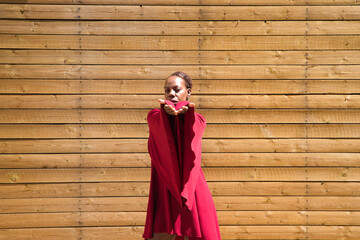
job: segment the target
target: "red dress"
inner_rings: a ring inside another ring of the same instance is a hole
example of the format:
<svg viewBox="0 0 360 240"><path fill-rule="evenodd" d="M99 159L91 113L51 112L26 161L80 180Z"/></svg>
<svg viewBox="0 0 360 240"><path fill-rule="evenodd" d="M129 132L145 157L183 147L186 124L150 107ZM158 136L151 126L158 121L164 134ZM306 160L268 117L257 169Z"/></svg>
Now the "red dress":
<svg viewBox="0 0 360 240"><path fill-rule="evenodd" d="M218 222L216 212L210 191L207 185L201 166L201 140L206 124L205 120L203 116L194 112L194 108L190 106L186 113L179 116L169 116L165 111L162 104L161 109L154 109L150 111L147 117L149 128L149 133L148 148L151 159L151 180L147 214L143 238L152 238L154 233L166 233L178 235L177 239L184 239L183 236L188 236L190 240L221 240L220 235ZM187 100L176 104L176 110L188 104ZM175 107L172 102L166 101L167 104Z"/></svg>

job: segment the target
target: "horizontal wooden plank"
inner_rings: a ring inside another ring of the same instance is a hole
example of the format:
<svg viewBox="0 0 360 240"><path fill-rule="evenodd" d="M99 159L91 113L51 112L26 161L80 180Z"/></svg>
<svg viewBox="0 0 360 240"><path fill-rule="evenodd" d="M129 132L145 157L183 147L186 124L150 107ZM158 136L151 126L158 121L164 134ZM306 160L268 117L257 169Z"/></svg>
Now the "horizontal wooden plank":
<svg viewBox="0 0 360 240"><path fill-rule="evenodd" d="M98 35L176 35L180 36L187 35L283 35L319 35L360 34L360 25L358 21L262 21L75 21L53 21L49 20L45 21L37 20L0 20L0 33L11 34L54 34L58 35L75 34L87 35L96 33Z"/></svg>
<svg viewBox="0 0 360 240"><path fill-rule="evenodd" d="M0 33L25 34L54 34L58 35L75 34L87 35L96 33L98 35L129 35L133 36L138 35L176 35L180 36L185 35L305 35L307 26L305 21L220 21L56 21L22 20L0 20ZM340 34L344 32L348 33L350 27L357 26L355 22L348 21L337 23L337 33ZM319 32L326 32L329 27L325 24L321 24L322 28L317 30ZM356 34L355 28L350 34Z"/></svg>
<svg viewBox="0 0 360 240"><path fill-rule="evenodd" d="M222 239L254 239L274 239L278 240L301 239L306 239L306 235L314 239L329 240L336 240L346 235L347 240L357 240L360 236L360 226L220 226L221 235ZM85 240L93 240L97 239L110 240L116 238L122 238L132 240L140 240L143 232L143 227L135 226L130 227L91 227L69 228L43 228L3 229L0 236L1 240L13 239L16 240L24 240L23 236L32 236L38 240L42 240L49 239L49 235L55 240L60 240L64 239L75 240L80 237Z"/></svg>
<svg viewBox="0 0 360 240"><path fill-rule="evenodd" d="M0 50L0 63L11 64L131 64L135 65L144 64L156 64L177 65L182 64L184 65L215 64L219 65L224 64L253 64L257 65L266 64L284 64L288 65L295 64L305 64L307 58L310 63L310 61L318 61L322 59L326 60L328 64L356 64L360 63L360 55L358 51L321 51L322 55L317 58L317 51L309 52L306 58L306 52L298 51L134 51L115 51L67 50L28 50L14 49L12 50Z"/></svg>
<svg viewBox="0 0 360 240"><path fill-rule="evenodd" d="M345 51L294 51L145 51L108 51L64 50L13 50L0 50L0 63L11 64L131 64L135 65L152 64L172 64L176 65L185 64L190 64L194 65L203 64L215 64L219 65L224 64L232 65L239 64L252 64L256 65L269 64L284 64L288 65L295 64L327 64L337 64L341 65L356 64L360 64L360 52L351 50Z"/></svg>
<svg viewBox="0 0 360 240"><path fill-rule="evenodd" d="M256 65L236 66L232 65L226 66L213 66L209 65L197 66L180 66L174 65L160 66L144 65L130 66L122 65L118 66L114 65L8 65L0 64L0 78L39 78L68 79L146 79L163 79L172 73L180 69L196 79L278 79L304 79L306 66L288 65L287 66L281 65ZM350 79L354 79L358 78L357 72L359 68L356 64L348 66L345 65L336 67L339 72L327 74L328 68L335 68L327 66L308 69L309 78L322 79L326 78L339 79L343 78ZM316 74L312 72L316 70Z"/></svg>
<svg viewBox="0 0 360 240"><path fill-rule="evenodd" d="M359 34L359 29L360 25L359 21L308 21L307 24L308 29L307 30L307 34L312 35L329 35L348 34Z"/></svg>
<svg viewBox="0 0 360 240"><path fill-rule="evenodd" d="M197 108L204 109L224 108L228 109L235 108L244 108L248 109L257 108L270 108L274 109L281 108L343 108L348 109L355 108L359 108L360 104L360 95L232 95L228 96L208 95L193 95L189 100L194 103ZM55 95L0 95L0 108L30 108L34 109L39 108L43 109L48 108L70 109L79 108L83 109L88 108L102 108L100 109L115 108L119 109L126 108L132 109L141 108L155 108L159 106L157 99L164 98L164 95L72 95Z"/></svg>
<svg viewBox="0 0 360 240"><path fill-rule="evenodd" d="M360 162L359 153L303 153L298 152L294 153L202 153L202 166L211 167L248 166L331 166L354 167L359 166ZM149 154L145 153L122 153L100 154L96 153L90 154L86 153L84 154L0 154L0 168L67 168L86 167L84 168L101 167L105 168L114 167L151 167Z"/></svg>
<svg viewBox="0 0 360 240"><path fill-rule="evenodd" d="M360 138L360 124L268 124L208 124L202 138L294 138ZM49 139L64 138L146 138L149 136L147 124L0 124L1 138L10 139L40 139L45 138Z"/></svg>
<svg viewBox="0 0 360 240"><path fill-rule="evenodd" d="M74 49L107 50L306 50L306 36L100 36L94 35L88 36L64 35L60 37L57 35L31 35L9 34L0 35L0 48L27 49ZM341 36L342 41L337 40L337 36L308 36L309 42L308 49L359 49L358 43L360 37L356 36ZM318 44L314 41L319 41L323 44ZM349 42L346 45L343 41Z"/></svg>
<svg viewBox="0 0 360 240"><path fill-rule="evenodd" d="M164 80L67 80L37 79L0 79L0 93L17 94L88 94L163 94ZM192 93L195 94L291 94L319 94L323 93L330 94L339 94L356 93L360 92L359 80L204 80L194 79Z"/></svg>
<svg viewBox="0 0 360 240"><path fill-rule="evenodd" d="M94 226L98 227L107 226L129 226L134 225L141 226L145 224L146 212L81 212L83 213L44 213L22 214L1 214L0 219L2 219L0 226L2 228L47 227L61 227ZM236 211L232 212L226 211L218 212L219 225L235 225L239 226L260 225L303 225L307 224L312 225L350 225L355 226L359 224L359 220L356 220L360 214L359 212L319 212L303 211L299 212L295 211ZM58 219L63 219L59 225ZM38 221L32 221L35 217Z"/></svg>
<svg viewBox="0 0 360 240"><path fill-rule="evenodd" d="M22 213L49 213L82 212L119 212L146 211L147 205L148 197L112 197L90 198L64 198L60 196L58 198L0 199L0 216L5 213L7 214ZM261 197L237 196L229 197L213 196L215 207L221 213L227 212L232 213L234 211L321 211L325 214L325 211L358 211L360 206L360 197L305 197L301 196L291 197L281 197L267 196ZM219 224L240 224L232 222L223 222ZM281 224L300 224L298 223L284 222ZM349 218L355 218L348 212L346 212ZM262 224L260 223L255 223L247 222L247 224ZM344 225L338 222L333 225ZM10 228L15 226L5 226ZM310 217L313 213L309 212ZM284 215L285 221L287 220ZM141 225L142 223L136 223Z"/></svg>
<svg viewBox="0 0 360 240"><path fill-rule="evenodd" d="M358 78L359 75L360 77L360 69L358 65L346 65L339 67L336 65L332 65L334 66L311 66L308 72L308 77L312 79L353 79Z"/></svg>
<svg viewBox="0 0 360 240"><path fill-rule="evenodd" d="M64 80L40 79L0 79L0 92L9 94L14 93L29 94L27 93L48 94L106 94L113 94L117 93L130 94L163 94L164 80ZM355 93L355 91L360 91L357 80L332 80L316 82L302 80L209 80L202 80L194 79L193 84L192 94L243 94L247 93L252 94L276 94L295 93L304 94L308 85L308 91L317 92L317 93L326 91L330 93ZM168 75L164 75L163 79Z"/></svg>
<svg viewBox="0 0 360 240"><path fill-rule="evenodd" d="M267 0L202 0L201 2L197 1L189 0L104 0L100 2L95 0L27 0L26 3L31 4L91 4L99 4L104 5L108 4L131 5L225 5L229 5L233 6L240 5L290 5L311 5L309 6L316 5L359 5L359 2L355 0L338 0L335 2L332 0L299 0L295 1L291 0L274 0L270 2ZM14 3L14 0L2 0L3 3ZM16 1L20 3L22 1Z"/></svg>
<svg viewBox="0 0 360 240"><path fill-rule="evenodd" d="M78 79L106 79L163 79L171 73L181 69L194 78L199 79L207 79L211 80L222 79L246 80L253 79L305 79L305 72L308 79L359 79L359 65L322 65L315 66L281 65L233 65L221 66L217 65L187 66L170 65L166 66L137 65L133 66L119 65L121 66L111 65L14 65L0 64L0 78L29 78Z"/></svg>
<svg viewBox="0 0 360 240"><path fill-rule="evenodd" d="M352 64L358 64L360 61L360 55L359 51L354 51L351 50L347 51L307 51L307 60L308 64L312 65L313 64L319 65L324 64L339 64L343 65Z"/></svg>
<svg viewBox="0 0 360 240"><path fill-rule="evenodd" d="M294 181L360 181L360 169L347 167L346 168L336 167L267 167L261 168L247 167L231 167L227 168L204 168L205 175L208 181L287 181L285 182ZM0 169L0 183L40 183L92 182L147 181L150 179L150 169L148 168L79 168L77 169Z"/></svg>
<svg viewBox="0 0 360 240"><path fill-rule="evenodd" d="M335 109L321 110L309 109L305 110L301 109L290 110L284 109L278 109L274 110L270 109L228 109L224 110L220 109L200 109L198 112L203 115L208 123L360 123L360 117L357 110L351 109ZM124 110L116 109L69 109L65 110L59 109L8 109L10 110L0 109L0 123L117 123L146 123L146 119L149 109L144 110L136 109L138 110L128 109Z"/></svg>
<svg viewBox="0 0 360 240"><path fill-rule="evenodd" d="M147 197L149 193L149 182L100 182L98 183L38 183L34 183L0 184L0 196L4 196L8 199L30 198L87 197L126 197L130 196L143 197ZM330 196L328 197L351 196L358 197L358 190L360 186L360 182L208 182L210 190L213 196L288 196Z"/></svg>
<svg viewBox="0 0 360 240"><path fill-rule="evenodd" d="M360 146L360 139L203 139L202 144L202 151L211 153L216 152L304 152L335 152L333 153L359 152ZM101 139L101 142L97 139L73 139L23 140L16 140L10 139L1 141L0 150L1 153L118 153L125 152L123 153L139 152L143 153L147 152L147 139Z"/></svg>
<svg viewBox="0 0 360 240"><path fill-rule="evenodd" d="M45 5L3 4L0 13L1 18L26 19L63 19L106 20L356 20L360 19L359 10L359 6L163 6L133 5L135 6L123 5L108 6L100 5Z"/></svg>
<svg viewBox="0 0 360 240"><path fill-rule="evenodd" d="M205 50L305 50L358 50L360 47L360 37L356 35L340 36L277 36L98 36L94 35L88 36L64 35L60 37L57 35L32 35L4 34L0 36L0 48L23 49L63 49L116 50Z"/></svg>
<svg viewBox="0 0 360 240"><path fill-rule="evenodd" d="M126 6L122 5L112 6L105 6L69 5L41 5L3 4L0 13L1 18L28 19L76 19L99 20L111 19L112 20L306 20L305 7L284 6L258 6L254 7L242 6L222 6L220 11L219 7L205 6Z"/></svg>

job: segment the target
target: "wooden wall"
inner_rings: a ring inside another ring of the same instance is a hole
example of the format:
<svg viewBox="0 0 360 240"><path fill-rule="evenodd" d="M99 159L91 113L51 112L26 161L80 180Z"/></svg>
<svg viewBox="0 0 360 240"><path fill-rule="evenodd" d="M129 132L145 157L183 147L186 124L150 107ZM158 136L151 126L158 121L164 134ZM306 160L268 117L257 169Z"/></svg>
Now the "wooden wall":
<svg viewBox="0 0 360 240"><path fill-rule="evenodd" d="M158 105L156 99L162 96L163 81L172 71L183 70L194 78L193 100L208 122L203 142L203 168L216 204L223 239L360 239L360 3L356 0L175 0L1 0L0 11L0 240L29 239L106 240L120 239L139 240L143 231L150 176L150 162L147 152L146 112Z"/></svg>

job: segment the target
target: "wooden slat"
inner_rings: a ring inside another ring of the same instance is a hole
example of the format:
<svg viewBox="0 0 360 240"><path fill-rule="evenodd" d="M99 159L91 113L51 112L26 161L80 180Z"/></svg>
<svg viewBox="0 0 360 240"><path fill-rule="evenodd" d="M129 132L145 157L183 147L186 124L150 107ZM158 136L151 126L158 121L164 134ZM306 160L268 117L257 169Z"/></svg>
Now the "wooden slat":
<svg viewBox="0 0 360 240"><path fill-rule="evenodd" d="M222 8L210 6L126 6L122 5L114 6L97 6L75 5L24 5L20 4L16 5L7 4L3 4L0 13L1 18L26 19L76 19L99 20L190 20L303 20L306 18L305 13L305 7L284 6L265 6L250 7L246 6L220 6Z"/></svg>
<svg viewBox="0 0 360 240"><path fill-rule="evenodd" d="M0 50L0 63L13 64L131 64L135 65L144 64L156 64L177 65L181 64L185 65L194 64L192 65L205 64L228 64L232 65L237 64L253 64L257 65L266 64L284 64L288 65L295 64L305 64L306 60L305 52L297 51L203 51L112 51L58 50L16 50ZM327 51L318 57L315 52L311 52L311 56L308 56L308 61L314 61L328 57L327 64L355 64L360 63L360 57L358 51L343 51L329 52Z"/></svg>
<svg viewBox="0 0 360 240"><path fill-rule="evenodd" d="M360 181L360 168L347 168L309 167L293 167L289 168L285 167L265 168L242 167L240 168L231 167L227 168L203 168L207 181ZM0 169L0 183L28 183L83 182L103 182L126 181L148 181L150 178L150 168L89 168L87 169Z"/></svg>
<svg viewBox="0 0 360 240"><path fill-rule="evenodd" d="M308 21L307 24L308 29L308 33L306 34L313 35L328 35L349 34L359 34L360 25L359 21Z"/></svg>
<svg viewBox="0 0 360 240"><path fill-rule="evenodd" d="M99 36L93 35L89 36L63 35L60 39L58 35L13 35L5 34L0 36L0 48L25 49L85 49L108 50L306 50L306 38L303 36ZM331 36L316 36L317 39L311 39L315 36L309 36L309 49L358 49L357 41L360 38L356 36L342 36L343 41L353 42L355 43L346 45ZM320 41L326 45L311 43L314 41Z"/></svg>
<svg viewBox="0 0 360 240"><path fill-rule="evenodd" d="M360 52L358 51L354 51L348 50L350 51L307 51L307 58L308 64L339 64L343 65L352 64L359 64L360 62Z"/></svg>
<svg viewBox="0 0 360 240"><path fill-rule="evenodd" d="M316 110L312 109L305 110L299 109L295 110L279 109L274 110L268 109L243 109L245 110L231 109L224 110L218 109L201 109L197 112L205 116L207 123L360 123L360 117L357 110L349 109ZM90 123L146 123L146 117L150 109L142 110L127 110L109 109L105 110L97 109L70 109L66 110L58 109L47 109L43 110L37 109L10 109L8 110L0 109L0 123Z"/></svg>
<svg viewBox="0 0 360 240"><path fill-rule="evenodd" d="M359 6L146 6L130 6L118 5L114 6L78 5L44 5L2 4L2 8L0 11L1 18L25 19L61 19L110 20L360 20L359 10Z"/></svg>
<svg viewBox="0 0 360 240"><path fill-rule="evenodd" d="M19 199L0 199L0 217L2 214L29 213L54 213L75 212L79 211L84 212L133 212L146 211L148 197L102 197L100 198L41 198ZM275 197L271 196L259 197L240 197L236 196L232 197L221 197L213 196L215 207L222 215L226 210L226 215L232 214L237 215L235 211L327 211L358 211L360 202L360 197L297 197ZM224 220L219 224L228 224L233 225L238 224L233 222L225 222ZM343 223L338 222L333 225L348 225ZM300 224L298 223L283 222L283 224ZM354 218L357 216L352 216L347 212L349 218ZM308 212L310 217L313 213ZM10 228L15 226L5 226ZM356 225L360 223L355 221ZM145 216L141 220L145 220ZM246 223L251 225L251 222Z"/></svg>
<svg viewBox="0 0 360 240"><path fill-rule="evenodd" d="M202 151L205 152L345 152L359 152L360 146L360 139L204 139L202 142ZM25 140L10 140L1 140L0 152L3 153L105 153L109 152L113 153L128 152L147 152L147 139L103 139L100 141L97 139L73 139Z"/></svg>
<svg viewBox="0 0 360 240"><path fill-rule="evenodd" d="M209 167L249 166L339 166L349 166L357 167L360 163L359 153L302 153L299 152L295 153L202 153L202 165ZM0 168L61 168L92 167L150 167L150 158L147 153L122 153L100 154L91 154L0 154Z"/></svg>
<svg viewBox="0 0 360 240"><path fill-rule="evenodd" d="M119 93L126 94L163 94L164 80L71 80L31 79L0 79L0 93L15 94L35 94L114 94ZM319 94L323 93L332 94L341 94L356 93L360 92L360 87L358 80L199 80L197 79L193 81L194 86L192 90L193 94L287 94L306 94L304 93Z"/></svg>
<svg viewBox="0 0 360 240"><path fill-rule="evenodd" d="M18 93L25 94L29 93L46 94L96 94L113 94L117 93L130 94L163 94L164 80L71 80L31 79L0 79L0 93ZM229 80L194 80L192 94L204 94L208 93L215 94L243 94L247 93L252 94L274 94L305 93L306 89L306 82L303 80L243 80L239 81ZM332 80L330 81L323 81L317 82L307 81L309 90L315 93L320 93L325 91L329 91L335 93L354 93L360 90L357 80ZM161 78L163 79L167 77L168 73Z"/></svg>
<svg viewBox="0 0 360 240"><path fill-rule="evenodd" d="M49 184L43 183L38 184L34 183L0 184L0 196L4 196L8 199L29 198L47 198L70 197L118 197L139 196L147 197L149 193L149 182L102 182L98 183L53 183ZM358 196L358 190L360 186L360 182L208 182L210 190L213 196L270 196L305 196L309 195L314 196Z"/></svg>
<svg viewBox="0 0 360 240"><path fill-rule="evenodd" d="M25 34L79 34L86 35L95 33L98 35L129 35L133 36L140 35L176 35L180 36L185 35L304 35L307 28L305 21L237 21L60 21L18 20L0 20L0 33ZM351 22L338 22L338 33L347 32L349 27L358 26ZM330 27L325 24L321 29L317 29L317 31L326 31Z"/></svg>
<svg viewBox="0 0 360 240"><path fill-rule="evenodd" d="M72 49L121 50L307 50L358 50L360 47L360 37L356 35L343 36L308 36L306 39L305 36L92 36L63 35L60 39L58 35L19 35L5 34L0 36L0 48L23 49Z"/></svg>
<svg viewBox="0 0 360 240"><path fill-rule="evenodd" d="M313 66L308 69L308 77L312 79L358 79L360 75L360 69L359 65L346 65L340 66L334 65L332 66Z"/></svg>
<svg viewBox="0 0 360 240"><path fill-rule="evenodd" d="M27 0L26 3L31 4L91 4L99 4L104 5L108 4L131 5L229 5L233 6L240 5L293 5L311 5L352 5L359 5L359 2L355 0L338 0L335 2L332 0L299 0L295 1L291 0L274 0L270 2L267 0L201 0L201 2L197 1L189 0L104 0L100 2L95 0ZM14 0L2 0L3 3L14 3ZM16 1L20 3L22 1Z"/></svg>
<svg viewBox="0 0 360 240"><path fill-rule="evenodd" d="M355 64L360 64L360 55L359 51L308 51L304 52L298 51L145 51L96 51L74 50L0 50L0 63L13 64L132 64L136 65L151 64L172 64L176 65L183 64L218 64L216 65L227 64L231 65L238 64L253 64L257 65L268 64L284 64L288 65L295 64L305 64L306 60L310 64L338 64L342 65Z"/></svg>
<svg viewBox="0 0 360 240"><path fill-rule="evenodd" d="M218 109L244 108L248 109L257 108L305 108L309 109L314 108L344 108L348 109L355 108L359 108L360 104L360 95L249 95L222 96L206 95L201 96L193 95L189 100L195 104L197 108L203 109L212 108ZM22 95L0 95L0 108L59 108L63 109L70 108L99 108L103 109L110 108L126 109L147 108L156 108L160 105L157 100L165 97L162 95L140 95L135 95L30 95L26 96Z"/></svg>
<svg viewBox="0 0 360 240"><path fill-rule="evenodd" d="M92 226L96 227L109 226L115 226L144 225L145 219L145 212L90 212L92 213L84 212L80 213L44 213L22 214L4 214L0 215L1 222L0 227L5 228L38 227L55 227ZM218 213L219 225L235 225L239 226L260 225L304 225L307 223L311 225L349 225L356 226L360 222L355 220L360 216L360 212L318 212L304 211L300 212L290 211L240 211L230 212L224 211ZM58 219L63 219L60 225ZM36 218L36 223L32 220Z"/></svg>
<svg viewBox="0 0 360 240"><path fill-rule="evenodd" d="M307 138L360 138L360 124L274 124L208 124L205 131L203 138ZM143 124L61 124L0 124L1 138L12 139L25 139L29 138L40 139L45 138L49 139L62 138L147 138L149 135L147 125Z"/></svg>
<svg viewBox="0 0 360 240"><path fill-rule="evenodd" d="M353 91L354 90L358 92L360 92L360 88L359 81L357 80L307 80L307 93L317 93L321 92L329 94L338 93L349 93Z"/></svg>
<svg viewBox="0 0 360 240"><path fill-rule="evenodd" d="M303 79L305 76L305 66L283 65L259 65L255 66L251 65L243 66L244 65L236 66L232 65L226 66L213 66L209 65L197 66L154 65L156 66L148 65L129 66L123 65L118 66L112 65L0 65L0 78L39 78L70 79L149 79L163 79L171 73L179 70L179 68L191 76L196 79L288 79ZM312 68L308 70L310 78L320 79L329 78L334 78L338 79L348 77L348 79L356 79L358 75L350 75L356 73L360 67L354 65L349 66L337 66L338 72L347 71L343 76L336 76L336 73L330 75L326 73L328 66L320 68ZM317 70L317 75L313 74L314 70Z"/></svg>
<svg viewBox="0 0 360 240"><path fill-rule="evenodd" d="M360 34L360 26L358 21L265 21L175 21L75 21L52 21L30 20L0 20L0 33L23 34L78 34L87 35L96 33L98 35L130 35L134 36L139 35L176 35L180 36L185 35L305 35L305 31L309 35L352 34Z"/></svg>
<svg viewBox="0 0 360 240"><path fill-rule="evenodd" d="M87 79L163 79L171 73L180 69L197 79L207 79L211 80L220 79L232 79L236 80L247 79L285 79L304 79L306 71L308 79L359 79L359 65L325 65L311 66L307 67L294 65L256 65L258 66L250 65L245 66L241 65L215 66L208 65L200 66L180 66L170 65L166 66L158 65L153 66L149 65L129 66L122 65L118 66L112 65L21 65L8 65L0 64L0 78L31 78L78 79L80 78Z"/></svg>
<svg viewBox="0 0 360 240"><path fill-rule="evenodd" d="M335 240L341 238L346 234L348 240L357 240L360 236L360 226L221 226L220 228L222 239L254 239L272 239L277 240L300 239L306 239L306 235L314 239L331 240ZM0 239L3 240L11 239L18 240L23 240L25 236L32 236L38 240L45 240L52 236L52 239L57 240L67 239L74 240L81 238L85 240L93 240L97 239L110 240L116 238L120 238L132 240L140 240L143 232L143 227L134 226L130 227L92 227L70 228L44 228L22 229L5 229L1 231Z"/></svg>
<svg viewBox="0 0 360 240"><path fill-rule="evenodd" d="M360 63L360 55L359 51L311 51L304 52L298 51L204 51L112 51L95 51L73 50L0 50L0 63L13 64L132 64L136 65L149 64L172 64L176 65L183 64L218 64L216 65L227 64L231 65L238 64L253 64L257 65L268 64L284 64L288 65L295 64L305 64L306 60L310 64L339 64L344 65Z"/></svg>

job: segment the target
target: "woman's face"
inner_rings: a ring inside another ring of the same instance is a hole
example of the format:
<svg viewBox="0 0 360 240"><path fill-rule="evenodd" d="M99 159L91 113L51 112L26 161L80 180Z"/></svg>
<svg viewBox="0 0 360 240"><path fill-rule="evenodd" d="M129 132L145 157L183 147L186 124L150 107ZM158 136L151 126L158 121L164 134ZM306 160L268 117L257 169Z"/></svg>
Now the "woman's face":
<svg viewBox="0 0 360 240"><path fill-rule="evenodd" d="M176 76L170 76L165 82L164 91L165 89L165 99L168 100L172 101L175 105L179 102L188 100L188 99L190 95L191 89L187 89L185 81L181 78Z"/></svg>

